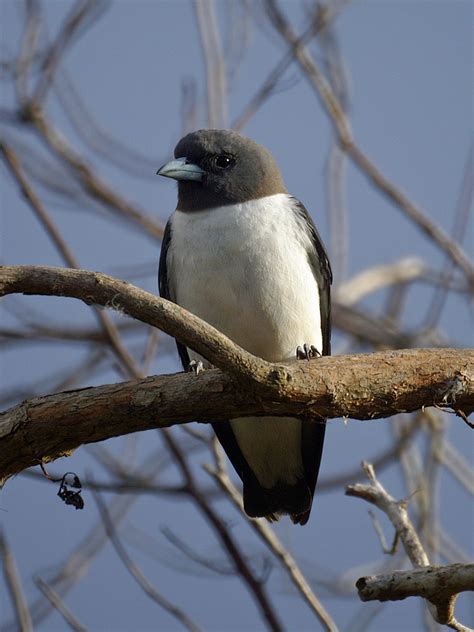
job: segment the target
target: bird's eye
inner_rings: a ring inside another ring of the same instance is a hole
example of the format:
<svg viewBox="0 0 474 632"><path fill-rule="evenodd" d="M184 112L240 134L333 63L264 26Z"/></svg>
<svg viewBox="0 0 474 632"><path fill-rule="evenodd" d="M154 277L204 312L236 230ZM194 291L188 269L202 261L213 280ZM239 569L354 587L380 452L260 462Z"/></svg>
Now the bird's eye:
<svg viewBox="0 0 474 632"><path fill-rule="evenodd" d="M235 161L233 157L229 155L225 154L223 154L215 156L214 161L213 161L215 166L220 170L224 170L230 167L234 164Z"/></svg>

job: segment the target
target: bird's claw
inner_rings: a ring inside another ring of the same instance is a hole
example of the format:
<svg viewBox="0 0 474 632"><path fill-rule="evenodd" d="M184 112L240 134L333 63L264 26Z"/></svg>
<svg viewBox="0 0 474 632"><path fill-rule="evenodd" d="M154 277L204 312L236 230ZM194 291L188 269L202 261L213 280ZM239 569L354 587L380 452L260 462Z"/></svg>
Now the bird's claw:
<svg viewBox="0 0 474 632"><path fill-rule="evenodd" d="M201 360L195 361L197 360L191 360L188 365L187 370L187 372L191 372L198 376L203 370L204 372L204 366L202 361Z"/></svg>
<svg viewBox="0 0 474 632"><path fill-rule="evenodd" d="M298 346L296 350L296 355L297 359L305 359L309 361L312 358L320 357L321 353L318 350L314 345L310 345L305 343L303 346Z"/></svg>

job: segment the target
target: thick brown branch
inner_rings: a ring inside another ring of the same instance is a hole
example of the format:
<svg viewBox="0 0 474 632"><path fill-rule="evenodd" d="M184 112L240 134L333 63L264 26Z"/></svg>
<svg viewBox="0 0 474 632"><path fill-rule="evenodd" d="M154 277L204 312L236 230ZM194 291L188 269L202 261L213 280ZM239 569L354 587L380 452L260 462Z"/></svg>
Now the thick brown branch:
<svg viewBox="0 0 474 632"><path fill-rule="evenodd" d="M344 357L320 358L312 362L291 362L273 365L249 354L208 324L178 306L124 282L101 274L78 270L30 266L0 266L0 296L14 293L65 296L118 310L164 331L195 350L226 373L210 369L200 376L188 375L160 376L138 381L67 392L30 400L0 415L0 481L30 466L65 454L81 445L137 431L195 421L211 422L242 416L271 414L300 416L315 420L345 416L360 419L383 417L435 405L452 407L464 414L474 408L474 351L449 349L411 350Z"/></svg>
<svg viewBox="0 0 474 632"><path fill-rule="evenodd" d="M401 411L411 411L436 404L444 403L471 409L474 405L474 382L472 375L474 352L449 349L420 350L414 350L319 358L309 362L292 362L275 368L280 388L276 394L266 388L245 389L236 378L211 368L200 375L182 374L150 377L143 380L76 390L32 399L0 415L0 481L28 467L65 454L83 444L100 441L128 433L193 421L212 422L241 416L270 414L299 416L315 419L345 416L361 419L389 416Z"/></svg>

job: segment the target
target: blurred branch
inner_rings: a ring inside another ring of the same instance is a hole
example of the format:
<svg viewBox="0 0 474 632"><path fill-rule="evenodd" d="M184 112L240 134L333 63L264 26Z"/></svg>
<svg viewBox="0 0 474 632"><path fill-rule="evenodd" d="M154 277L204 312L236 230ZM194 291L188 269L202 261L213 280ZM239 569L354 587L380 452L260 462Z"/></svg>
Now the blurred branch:
<svg viewBox="0 0 474 632"><path fill-rule="evenodd" d="M143 574L139 567L131 559L118 536L113 522L107 510L106 506L98 494L94 491L94 496L107 534L117 554L123 563L127 570L146 594L161 607L180 622L184 627L192 632L200 632L201 628L196 625L183 610L171 602L160 593L149 581Z"/></svg>
<svg viewBox="0 0 474 632"><path fill-rule="evenodd" d="M412 257L405 257L393 263L374 266L363 271L344 282L339 284L335 293L335 298L338 303L346 305L352 305L360 301L368 295L387 287L413 281L419 279L426 270L426 266L420 259Z"/></svg>
<svg viewBox="0 0 474 632"><path fill-rule="evenodd" d="M332 307L333 325L344 332L348 333L366 343L379 347L395 348L433 346L441 346L439 339L432 335L420 334L402 329L395 324L361 309L335 301Z"/></svg>
<svg viewBox="0 0 474 632"><path fill-rule="evenodd" d="M374 185L402 210L407 217L414 223L464 272L472 286L474 283L474 267L469 258L460 246L454 241L400 190L396 188L364 153L355 142L349 123L342 106L327 80L317 66L309 52L296 35L278 6L276 0L265 0L265 5L270 19L284 40L292 46L294 57L311 86L315 90L334 126L342 149L348 154L356 166L372 181Z"/></svg>
<svg viewBox="0 0 474 632"><path fill-rule="evenodd" d="M38 55L37 42L42 20L39 3L35 0L29 0L26 4L26 25L16 64L15 81L18 105L17 112L18 121L22 124L31 126L53 154L69 168L70 172L80 183L82 187L91 197L128 220L139 226L151 237L160 240L164 232L160 224L127 201L100 179L47 118L42 103L63 55L68 45L83 25L100 15L107 3L94 0L78 0L73 6L54 41L45 52L40 55L40 76L35 90L29 90L29 77L33 59Z"/></svg>
<svg viewBox="0 0 474 632"><path fill-rule="evenodd" d="M349 258L349 218L346 195L346 157L338 142L337 136L334 136L326 163L327 182L326 186L328 206L327 210L329 222L330 240L330 250L332 257L332 267L336 288L346 277ZM328 22L322 31L319 40L325 57L324 61L330 84L340 102L346 116L348 116L349 104L349 90L347 77L337 36L332 22Z"/></svg>
<svg viewBox="0 0 474 632"><path fill-rule="evenodd" d="M388 516L412 564L418 570L412 571L398 571L388 576L368 577L360 578L356 584L360 598L364 601L376 599L384 601L404 599L409 596L421 596L427 600L430 612L436 621L460 632L468 632L468 628L457 622L454 616L454 606L458 593L474 589L474 564L460 564L444 567L430 567L429 559L407 512L408 500L396 501L385 489L376 477L372 464L364 462L363 467L371 485L358 484L346 487L346 495L361 498L376 506Z"/></svg>
<svg viewBox="0 0 474 632"><path fill-rule="evenodd" d="M43 100L52 81L60 60L73 36L90 11L97 5L96 0L78 0L73 6L54 42L50 47L42 63L41 74L34 93L33 101L40 103Z"/></svg>
<svg viewBox="0 0 474 632"><path fill-rule="evenodd" d="M70 628L76 632L87 632L87 628L82 625L79 622L66 606L58 594L42 578L38 576L34 580L37 586L55 609L59 612Z"/></svg>
<svg viewBox="0 0 474 632"><path fill-rule="evenodd" d="M471 214L474 191L474 142L471 142L464 170L459 196L454 215L452 234L452 238L461 244L468 231L468 220ZM453 262L447 259L442 266L442 281L435 292L432 300L426 311L425 322L425 327L430 328L434 327L440 318L444 306L449 295L450 283L454 274L454 266Z"/></svg>
<svg viewBox="0 0 474 632"><path fill-rule="evenodd" d="M271 552L279 561L288 574L297 591L315 614L324 629L334 632L338 629L334 621L314 593L293 557L283 545L272 529L262 520L249 519L244 512L242 496L235 487L222 467L214 469L205 464L204 469L209 473L248 522L250 526L257 534Z"/></svg>
<svg viewBox="0 0 474 632"><path fill-rule="evenodd" d="M33 630L31 618L19 576L18 575L13 554L7 543L3 530L0 530L0 557L2 560L3 572L7 588L10 594L12 603L16 618L17 628L20 632L30 632Z"/></svg>
<svg viewBox="0 0 474 632"><path fill-rule="evenodd" d="M66 264L72 268L79 268L79 265L68 246L38 197L30 186L23 174L18 160L15 153L4 143L0 143L0 150L3 154L6 163L19 186L23 195L38 218L56 247ZM130 354L123 343L115 325L107 314L94 308L95 314L108 338L111 346L120 360L123 362L132 375L138 374L139 370L134 359Z"/></svg>
<svg viewBox="0 0 474 632"><path fill-rule="evenodd" d="M275 66L266 79L245 107L240 115L232 124L232 129L240 131L244 128L257 111L274 92L278 84L281 80L285 72L294 60L293 44L281 59ZM350 0L339 0L338 2L332 1L330 6L320 5L317 7L310 25L297 40L302 45L307 43L320 32L333 20L334 20L344 6L349 4Z"/></svg>
<svg viewBox="0 0 474 632"><path fill-rule="evenodd" d="M402 429L397 440L378 456L370 460L375 468L382 470L389 465L396 459L400 458L400 456L407 447L413 440L416 434L422 427L420 415L427 413L419 413L411 419L410 423ZM336 475L318 478L318 494L331 491L359 480L361 476L360 467L350 470L344 471Z"/></svg>
<svg viewBox="0 0 474 632"><path fill-rule="evenodd" d="M186 493L186 488L181 485L161 485L149 480L143 480L137 477L130 476L130 480L118 481L111 481L113 482L91 480L86 477L81 476L82 489L89 489L100 492L105 492L121 494L130 494L134 493L158 495L173 497L174 500L183 499ZM41 473L29 470L26 470L21 474L27 478L33 479L39 482L50 482ZM210 489L202 491L206 497L211 497L216 495L215 490ZM53 478L61 478L59 475L51 474Z"/></svg>
<svg viewBox="0 0 474 632"><path fill-rule="evenodd" d="M109 345L110 343L108 338L104 332L96 328L69 327L44 325L40 322L21 329L0 328L0 341L4 348L7 343L26 341L29 345L33 342L42 343L40 342L79 343L92 343L98 345ZM128 322L117 325L117 329L123 334L143 333L145 330L142 323L134 322Z"/></svg>
<svg viewBox="0 0 474 632"><path fill-rule="evenodd" d="M154 239L161 240L164 228L151 217L147 215L119 195L97 176L84 160L77 154L62 135L57 131L41 109L35 102L29 102L22 114L24 121L33 125L40 137L53 153L72 169L72 172L79 181L86 192L110 209L116 212L122 217L132 222L144 230L146 234Z"/></svg>
<svg viewBox="0 0 474 632"><path fill-rule="evenodd" d="M195 10L202 49L205 63L207 86L207 127L220 129L226 127L227 117L226 109L227 93L225 63L220 37L216 8L214 0L200 0L193 3Z"/></svg>
<svg viewBox="0 0 474 632"><path fill-rule="evenodd" d="M203 496L195 481L192 471L179 446L169 431L165 430L162 435L164 443L175 458L177 466L188 489L188 493L200 511L212 527L223 548L227 553L235 568L235 572L239 575L257 604L263 619L266 621L268 627L275 632L282 632L283 628L268 595L263 581L258 579L252 569L249 559L244 555L238 542L233 536L230 530L214 509Z"/></svg>
<svg viewBox="0 0 474 632"><path fill-rule="evenodd" d="M235 575L235 571L234 564L230 563L225 564L223 561L216 561L210 558L209 554L201 554L193 550L189 544L179 537L170 529L165 527L161 529L163 535L187 560L192 562L199 566L200 573L204 568L214 574L230 577Z"/></svg>
<svg viewBox="0 0 474 632"><path fill-rule="evenodd" d="M54 571L48 574L48 584L54 589L62 599L87 572L92 562L107 542L108 538L103 526L103 522L99 519L84 535L66 559L54 567ZM128 513L134 503L139 499L138 494L132 494L121 496L110 503L108 513L116 528ZM53 606L44 597L40 597L29 606L34 625L38 626L51 613ZM140 467L142 477L152 480L160 469L160 464L154 452ZM2 632L17 632L17 627L14 622L8 622L2 627Z"/></svg>
<svg viewBox="0 0 474 632"><path fill-rule="evenodd" d="M71 78L63 70L55 79L55 93L64 113L81 139L96 155L100 156L121 169L126 173L145 179L154 178L157 165L165 163L166 158L152 158L141 153L115 138L102 128L98 124L82 99L81 95L76 89Z"/></svg>
<svg viewBox="0 0 474 632"><path fill-rule="evenodd" d="M19 52L15 63L16 89L18 102L23 106L28 100L28 83L30 67L35 57L37 41L39 36L41 23L39 5L38 0L26 0L25 5L26 12L25 25L25 29L21 40Z"/></svg>
<svg viewBox="0 0 474 632"><path fill-rule="evenodd" d="M439 451L437 457L441 463L445 466L447 470L466 490L471 496L474 496L474 468L466 459L452 444L446 437L444 437L442 443L439 447Z"/></svg>
<svg viewBox="0 0 474 632"><path fill-rule="evenodd" d="M257 382L259 375L265 373L270 364L246 352L213 327L175 304L127 283L100 273L43 266L0 266L0 296L17 293L57 296L67 296L81 300L86 303L114 309L159 328L198 352L213 364L251 382ZM276 380L271 378L270 383Z"/></svg>

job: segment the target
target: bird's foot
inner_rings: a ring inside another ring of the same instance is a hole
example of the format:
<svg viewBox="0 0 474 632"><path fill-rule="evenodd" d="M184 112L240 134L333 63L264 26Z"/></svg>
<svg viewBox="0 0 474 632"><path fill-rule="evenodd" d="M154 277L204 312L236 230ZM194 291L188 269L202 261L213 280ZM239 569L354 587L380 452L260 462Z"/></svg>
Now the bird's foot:
<svg viewBox="0 0 474 632"><path fill-rule="evenodd" d="M298 346L296 350L296 359L303 359L309 360L313 358L321 357L321 354L314 345L310 345L305 343L303 346Z"/></svg>
<svg viewBox="0 0 474 632"><path fill-rule="evenodd" d="M187 372L191 372L198 376L203 370L204 372L204 366L202 361L201 360L195 361L197 360L191 360L188 365L187 370Z"/></svg>

